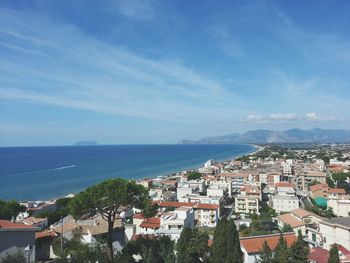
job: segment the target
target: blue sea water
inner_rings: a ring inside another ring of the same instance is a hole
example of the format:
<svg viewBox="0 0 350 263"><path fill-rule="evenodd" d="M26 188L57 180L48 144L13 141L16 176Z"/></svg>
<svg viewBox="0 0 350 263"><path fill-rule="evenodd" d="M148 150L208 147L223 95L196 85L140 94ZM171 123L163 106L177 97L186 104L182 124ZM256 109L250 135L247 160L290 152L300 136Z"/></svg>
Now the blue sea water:
<svg viewBox="0 0 350 263"><path fill-rule="evenodd" d="M187 169L201 167L208 159L223 160L230 159L254 151L256 147L249 145L116 145L112 146L81 146L53 147L12 147L0 148L0 199L31 200L42 200L64 196L70 193L78 192L91 185L109 178L119 177L129 179L136 179L159 176L174 173Z"/></svg>

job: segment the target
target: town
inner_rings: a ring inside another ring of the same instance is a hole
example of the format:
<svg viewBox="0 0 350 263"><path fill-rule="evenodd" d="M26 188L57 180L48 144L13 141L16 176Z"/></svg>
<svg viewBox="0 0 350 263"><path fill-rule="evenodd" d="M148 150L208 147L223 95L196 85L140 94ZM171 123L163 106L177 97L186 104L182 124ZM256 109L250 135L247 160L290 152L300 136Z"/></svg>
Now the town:
<svg viewBox="0 0 350 263"><path fill-rule="evenodd" d="M30 201L18 203L14 201L0 201L0 262L86 262L77 260L82 253L92 247L95 253L90 253L88 262L104 262L101 257L106 242L111 242L113 249L112 253L126 262L209 262L305 262L319 263L328 262L350 262L350 145L342 144L282 144L280 145L259 145L255 153L222 162L208 160L201 168L184 171L170 175L136 181L136 185L146 189L151 205L147 212L135 206L125 206L122 201L113 211L115 216L110 218L104 207L90 210L78 218L70 212L71 200L82 196L73 194L55 200L43 201ZM237 261L224 261L225 252L218 253L220 230L224 223L229 230L229 222L233 222L239 237L239 254ZM298 261L293 258L293 250L297 243L302 245L297 252L305 258ZM281 254L289 252L286 261L281 260ZM224 258L212 259L215 254ZM186 261L186 252L191 259ZM280 249L284 241L284 252ZM186 239L185 234L194 237ZM198 241L191 243L193 239Z"/></svg>

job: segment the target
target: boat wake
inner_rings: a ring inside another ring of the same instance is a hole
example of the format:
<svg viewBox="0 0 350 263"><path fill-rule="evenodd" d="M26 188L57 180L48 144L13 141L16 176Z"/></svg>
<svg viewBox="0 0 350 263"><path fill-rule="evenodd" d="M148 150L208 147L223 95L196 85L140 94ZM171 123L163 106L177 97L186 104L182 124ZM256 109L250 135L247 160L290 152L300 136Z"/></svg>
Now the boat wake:
<svg viewBox="0 0 350 263"><path fill-rule="evenodd" d="M54 171L58 171L68 169L74 168L77 166L75 165L66 165L68 166L63 166L54 168L46 169L37 170L21 172L20 173L6 174L4 175L21 175L37 173L47 172Z"/></svg>

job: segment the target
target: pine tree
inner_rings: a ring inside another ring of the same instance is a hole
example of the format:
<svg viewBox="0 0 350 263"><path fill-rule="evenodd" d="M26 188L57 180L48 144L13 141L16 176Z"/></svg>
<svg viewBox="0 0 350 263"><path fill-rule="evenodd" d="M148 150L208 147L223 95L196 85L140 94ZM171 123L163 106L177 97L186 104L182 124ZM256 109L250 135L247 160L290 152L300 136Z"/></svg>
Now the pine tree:
<svg viewBox="0 0 350 263"><path fill-rule="evenodd" d="M302 263L307 262L308 258L309 250L309 248L305 241L303 239L300 233L299 232L298 238L293 244L291 247L290 252L290 256L292 260L293 263Z"/></svg>
<svg viewBox="0 0 350 263"><path fill-rule="evenodd" d="M260 252L260 259L257 261L260 263L269 263L273 262L273 255L272 251L268 245L267 241L264 241L263 246Z"/></svg>
<svg viewBox="0 0 350 263"><path fill-rule="evenodd" d="M239 237L235 224L233 220L227 220L226 218L222 218L216 228L214 235L213 245L210 257L210 263L239 263L243 262L242 253L240 246Z"/></svg>
<svg viewBox="0 0 350 263"><path fill-rule="evenodd" d="M334 244L330 250L328 261L328 263L340 263L339 254L338 248L336 244Z"/></svg>

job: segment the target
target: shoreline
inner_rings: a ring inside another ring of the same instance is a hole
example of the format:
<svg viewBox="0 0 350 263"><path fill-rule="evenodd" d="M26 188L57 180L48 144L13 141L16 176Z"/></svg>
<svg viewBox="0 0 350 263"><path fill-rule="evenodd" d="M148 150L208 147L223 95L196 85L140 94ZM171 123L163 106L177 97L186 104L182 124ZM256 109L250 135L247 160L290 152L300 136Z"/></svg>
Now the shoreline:
<svg viewBox="0 0 350 263"><path fill-rule="evenodd" d="M198 166L200 167L195 167L187 168L181 171L177 171L170 174L164 174L156 176L139 178L135 179L126 179L129 180L139 181L143 180L150 179L154 180L158 178L166 179L177 175L183 172L187 172L196 170L203 166ZM244 144L254 147L255 149L254 151L241 154L233 156L232 158L228 159L217 160L213 159L214 160L221 164L228 161L235 160L245 155L252 155L264 149L264 147L254 144ZM29 202L52 202L62 198L68 198L69 196L78 194L80 192L71 192L64 196L57 197L45 200L29 200L19 201L20 203ZM84 188L84 189L80 191L83 191L87 188Z"/></svg>

